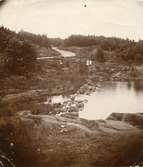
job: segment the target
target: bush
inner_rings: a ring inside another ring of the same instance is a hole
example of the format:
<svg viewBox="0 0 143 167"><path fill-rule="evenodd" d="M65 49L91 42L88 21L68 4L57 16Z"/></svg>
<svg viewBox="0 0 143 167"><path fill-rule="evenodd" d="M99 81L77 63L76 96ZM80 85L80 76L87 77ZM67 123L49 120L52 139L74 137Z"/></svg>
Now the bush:
<svg viewBox="0 0 143 167"><path fill-rule="evenodd" d="M29 41L19 38L19 34L18 36L15 32L9 30L9 29L2 27L0 27L0 73L4 73L6 75L15 75L20 74L24 75L28 73L33 71L35 69L36 61L36 54L35 50L32 46L32 43Z"/></svg>
<svg viewBox="0 0 143 167"><path fill-rule="evenodd" d="M97 50L96 56L96 60L100 62L104 62L105 61L104 52L102 48L101 50L100 46Z"/></svg>
<svg viewBox="0 0 143 167"><path fill-rule="evenodd" d="M16 38L12 38L9 42L5 51L5 55L4 59L5 69L9 74L25 74L27 72L33 71L34 69L36 58L36 53L30 44L26 41L20 41L20 40Z"/></svg>

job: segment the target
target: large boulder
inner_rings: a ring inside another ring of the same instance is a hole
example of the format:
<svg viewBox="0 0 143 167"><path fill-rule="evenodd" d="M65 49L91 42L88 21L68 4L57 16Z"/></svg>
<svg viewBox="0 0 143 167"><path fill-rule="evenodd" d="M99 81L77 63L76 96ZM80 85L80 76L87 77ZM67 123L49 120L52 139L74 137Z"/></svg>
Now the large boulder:
<svg viewBox="0 0 143 167"><path fill-rule="evenodd" d="M107 120L111 120L122 121L128 123L141 129L143 129L143 113L112 113L107 119Z"/></svg>

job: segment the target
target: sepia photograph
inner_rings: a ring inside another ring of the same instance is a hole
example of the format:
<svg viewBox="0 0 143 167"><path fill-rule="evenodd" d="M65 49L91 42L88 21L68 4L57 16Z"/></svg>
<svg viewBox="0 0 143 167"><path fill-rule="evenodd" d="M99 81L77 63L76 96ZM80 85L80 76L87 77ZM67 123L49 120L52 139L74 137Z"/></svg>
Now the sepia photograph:
<svg viewBox="0 0 143 167"><path fill-rule="evenodd" d="M143 167L143 0L0 0L0 167Z"/></svg>

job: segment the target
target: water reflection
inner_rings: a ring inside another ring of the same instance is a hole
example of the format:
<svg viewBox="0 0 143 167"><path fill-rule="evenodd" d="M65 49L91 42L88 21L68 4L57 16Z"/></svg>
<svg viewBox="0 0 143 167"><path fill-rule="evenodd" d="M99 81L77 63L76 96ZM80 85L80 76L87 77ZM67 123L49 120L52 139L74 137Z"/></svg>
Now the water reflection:
<svg viewBox="0 0 143 167"><path fill-rule="evenodd" d="M133 86L136 92L139 93L143 92L143 81L137 81L133 83Z"/></svg>
<svg viewBox="0 0 143 167"><path fill-rule="evenodd" d="M111 114L115 112L118 113L143 113L143 81L139 81L137 82L105 82L101 84L101 89L98 90L90 95L82 95L74 96L76 95L64 96L58 96L48 97L48 98L45 104L61 103L61 104L65 102L66 101L72 100L74 104L74 100L84 101L84 109L79 113L79 117L91 120L101 119L105 119Z"/></svg>
<svg viewBox="0 0 143 167"><path fill-rule="evenodd" d="M100 90L95 92L91 95L87 97L84 97L88 99L88 103L85 104L84 111L80 112L80 117L88 119L106 119L110 114L114 112L121 113L134 113L143 112L143 82L142 81L138 82L111 82L113 83L108 82L103 84L102 87L103 89Z"/></svg>

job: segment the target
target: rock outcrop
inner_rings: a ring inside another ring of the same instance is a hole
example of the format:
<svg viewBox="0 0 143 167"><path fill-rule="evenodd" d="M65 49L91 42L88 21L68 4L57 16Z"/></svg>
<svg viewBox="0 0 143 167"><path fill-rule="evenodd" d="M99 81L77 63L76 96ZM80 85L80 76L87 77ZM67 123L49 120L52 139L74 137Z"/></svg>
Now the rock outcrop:
<svg viewBox="0 0 143 167"><path fill-rule="evenodd" d="M119 166L127 166L131 165L135 163L141 163L143 159L143 135L142 131L126 123L120 121L108 120L90 121L82 119L76 118L72 119L59 116L35 115L30 114L30 112L22 112L16 117L9 117L0 121L1 123L0 125L1 129L9 126L9 133L4 134L8 136L6 138L7 146L12 147L13 155L16 166L25 167L48 167L46 166L55 167L82 167L91 167L108 166L112 167Z"/></svg>
<svg viewBox="0 0 143 167"><path fill-rule="evenodd" d="M136 114L132 113L112 113L107 119L107 120L111 120L122 121L132 125L138 128L143 129L143 113L134 113Z"/></svg>

